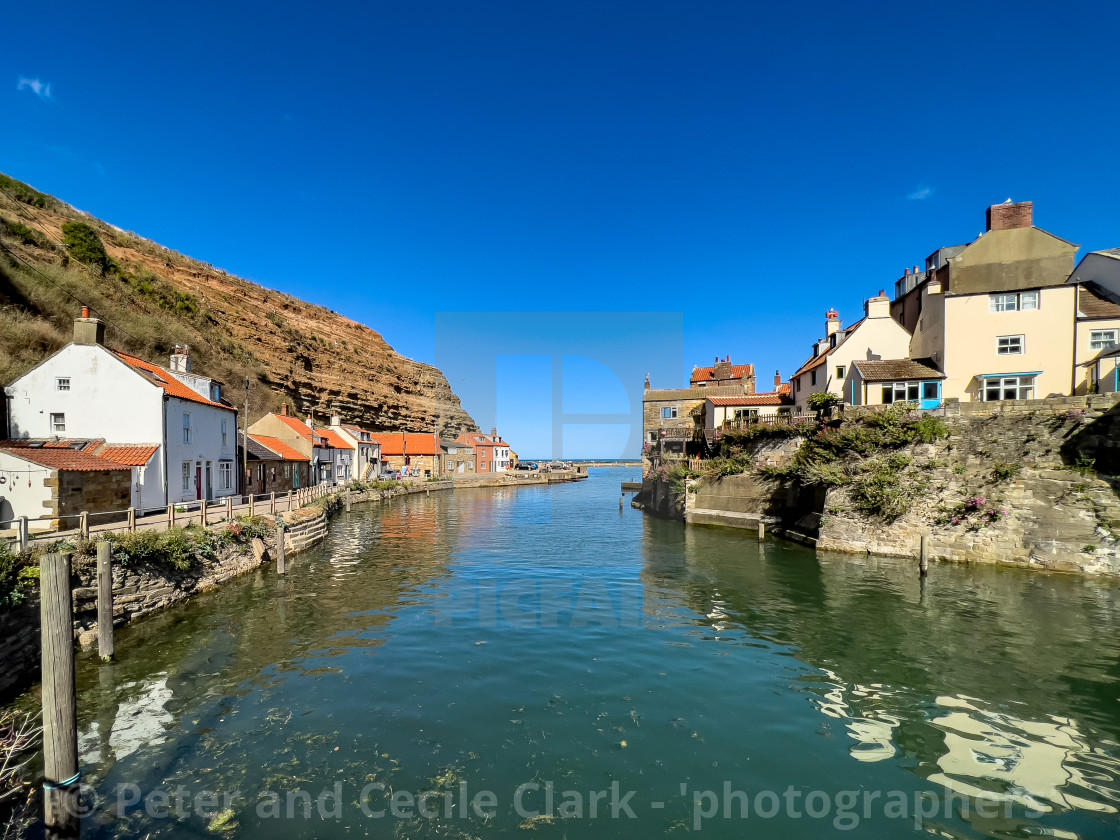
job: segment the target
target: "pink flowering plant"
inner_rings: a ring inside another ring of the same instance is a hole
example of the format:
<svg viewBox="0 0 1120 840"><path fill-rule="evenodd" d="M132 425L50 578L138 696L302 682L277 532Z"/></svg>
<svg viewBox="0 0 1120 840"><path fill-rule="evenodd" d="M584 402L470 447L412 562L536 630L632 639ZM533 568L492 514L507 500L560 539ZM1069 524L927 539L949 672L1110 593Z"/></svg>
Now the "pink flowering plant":
<svg viewBox="0 0 1120 840"><path fill-rule="evenodd" d="M968 530L979 530L1008 516L1009 512L1000 501L989 499L984 496L976 495L967 498L953 508L943 509L942 515L938 520L938 524L964 525Z"/></svg>

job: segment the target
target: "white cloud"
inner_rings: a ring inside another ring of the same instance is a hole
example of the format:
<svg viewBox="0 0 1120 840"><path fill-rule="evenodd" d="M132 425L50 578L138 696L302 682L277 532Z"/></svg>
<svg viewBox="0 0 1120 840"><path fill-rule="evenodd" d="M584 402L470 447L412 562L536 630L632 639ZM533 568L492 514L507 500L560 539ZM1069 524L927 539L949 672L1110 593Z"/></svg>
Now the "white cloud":
<svg viewBox="0 0 1120 840"><path fill-rule="evenodd" d="M919 185L918 188L907 195L907 199L913 201L920 201L929 198L934 192L934 188L922 185Z"/></svg>
<svg viewBox="0 0 1120 840"><path fill-rule="evenodd" d="M17 87L17 91L29 90L41 99L48 102L52 99L51 90L51 83L43 81L37 78L34 79L30 78L20 77Z"/></svg>

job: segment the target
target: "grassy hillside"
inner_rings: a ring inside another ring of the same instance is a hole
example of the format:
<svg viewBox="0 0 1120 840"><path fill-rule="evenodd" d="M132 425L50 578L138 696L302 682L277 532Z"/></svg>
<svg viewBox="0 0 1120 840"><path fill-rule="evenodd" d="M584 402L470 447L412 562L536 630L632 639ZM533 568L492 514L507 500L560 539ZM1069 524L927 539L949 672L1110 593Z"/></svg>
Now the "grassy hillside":
<svg viewBox="0 0 1120 840"><path fill-rule="evenodd" d="M250 415L253 419L287 401L301 414L314 410L321 422L333 407L347 419L375 430L450 431L477 429L439 370L399 356L376 332L335 313L221 271L91 217L14 179L0 174L0 383L5 385L69 341L82 302L107 324L107 344L163 365L175 344L190 345L196 371L225 381L234 400L242 400L242 381L250 379Z"/></svg>

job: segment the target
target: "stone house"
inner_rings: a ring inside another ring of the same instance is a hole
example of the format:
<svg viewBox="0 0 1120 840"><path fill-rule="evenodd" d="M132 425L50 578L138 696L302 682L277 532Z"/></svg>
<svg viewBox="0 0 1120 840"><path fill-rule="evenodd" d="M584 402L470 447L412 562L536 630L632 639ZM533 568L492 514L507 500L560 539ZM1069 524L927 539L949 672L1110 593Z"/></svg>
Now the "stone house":
<svg viewBox="0 0 1120 840"><path fill-rule="evenodd" d="M498 473L505 472L511 469L512 464L510 456L511 450L509 444L498 435L497 429L493 428L489 435L479 432L462 433L455 441L459 444L472 447L475 454L475 467L477 473Z"/></svg>
<svg viewBox="0 0 1120 840"><path fill-rule="evenodd" d="M437 478L440 474L441 450L437 434L429 433L384 432L386 433L371 433L371 439L380 446L382 472L397 472L412 477Z"/></svg>
<svg viewBox="0 0 1120 840"><path fill-rule="evenodd" d="M475 470L475 453L472 447L461 444L456 441L446 441L441 441L441 449L443 461L443 474L452 475L473 474Z"/></svg>
<svg viewBox="0 0 1120 840"><path fill-rule="evenodd" d="M72 529L78 526L78 516L83 510L91 514L91 524L124 519L132 501L132 468L93 454L104 441L57 439L51 438L0 442L0 529L11 529L15 518L28 516L30 530ZM97 517L96 513L114 513L111 517Z"/></svg>
<svg viewBox="0 0 1120 840"><path fill-rule="evenodd" d="M911 338L910 333L891 317L890 300L882 290L878 295L865 301L863 318L845 329L836 310L831 308L826 314L825 336L813 343L811 356L791 377L792 396L798 412L808 411L808 398L815 393L832 393L841 397L848 405L852 403L849 376L853 362L860 360L876 360L905 358L909 355Z"/></svg>
<svg viewBox="0 0 1120 840"><path fill-rule="evenodd" d="M104 346L105 325L84 308L74 325L74 340L8 386L8 439L45 439L53 436L84 439L100 439L129 451L122 454L135 479L130 505L142 511L162 508L174 503L225 497L237 493L235 468L237 412L222 396L222 383L195 373L188 348L176 348L168 369ZM135 459L148 452L143 463Z"/></svg>
<svg viewBox="0 0 1120 840"><path fill-rule="evenodd" d="M239 430L239 458L247 453L248 473L245 484L246 492L257 495L275 492L279 494L311 486L311 467L310 458L277 438L261 435L248 435L248 453L241 452L245 442L244 433Z"/></svg>
<svg viewBox="0 0 1120 840"><path fill-rule="evenodd" d="M890 305L897 322L913 332L908 353L884 354L883 359L927 359L944 374L942 398L969 401L1019 400L1071 394L1074 388L1074 354L1078 289L1069 280L1078 246L1034 226L1032 202L988 207L986 232L971 243L933 252L921 277L903 284L907 290Z"/></svg>
<svg viewBox="0 0 1120 840"><path fill-rule="evenodd" d="M754 364L733 365L728 356L722 359L717 357L713 366L705 367L694 367L690 377L690 388L717 387L739 387L744 394L754 394L756 389Z"/></svg>

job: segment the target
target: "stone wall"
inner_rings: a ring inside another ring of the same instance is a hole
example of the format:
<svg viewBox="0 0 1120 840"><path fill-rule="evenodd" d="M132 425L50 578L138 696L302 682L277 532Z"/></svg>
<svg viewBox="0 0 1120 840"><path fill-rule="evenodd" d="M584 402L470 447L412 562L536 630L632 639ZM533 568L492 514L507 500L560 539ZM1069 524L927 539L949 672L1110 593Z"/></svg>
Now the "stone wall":
<svg viewBox="0 0 1120 840"><path fill-rule="evenodd" d="M926 535L930 560L997 563L1091 574L1120 575L1120 407L1117 394L1082 397L950 406L945 418L951 437L931 444L916 444L901 451L912 460L904 476L916 489L906 513L891 522L859 509L847 487L805 487L795 480L768 478L756 471L694 482L693 492L679 494L667 479L647 480L633 505L660 516L682 519L691 524L715 524L757 530L761 521L769 532L813 542L821 549L918 558L922 536ZM788 465L801 440L790 441L757 443L747 449L756 467ZM957 515L960 506L978 498L997 516ZM844 419L854 419L883 407L848 408Z"/></svg>
<svg viewBox="0 0 1120 840"><path fill-rule="evenodd" d="M132 471L130 469L99 471L55 471L43 483L51 489L50 514L58 516L78 515L83 511L94 513L105 511L126 511L131 504ZM102 517L95 521L104 522L106 518ZM120 519L126 517L122 512Z"/></svg>

